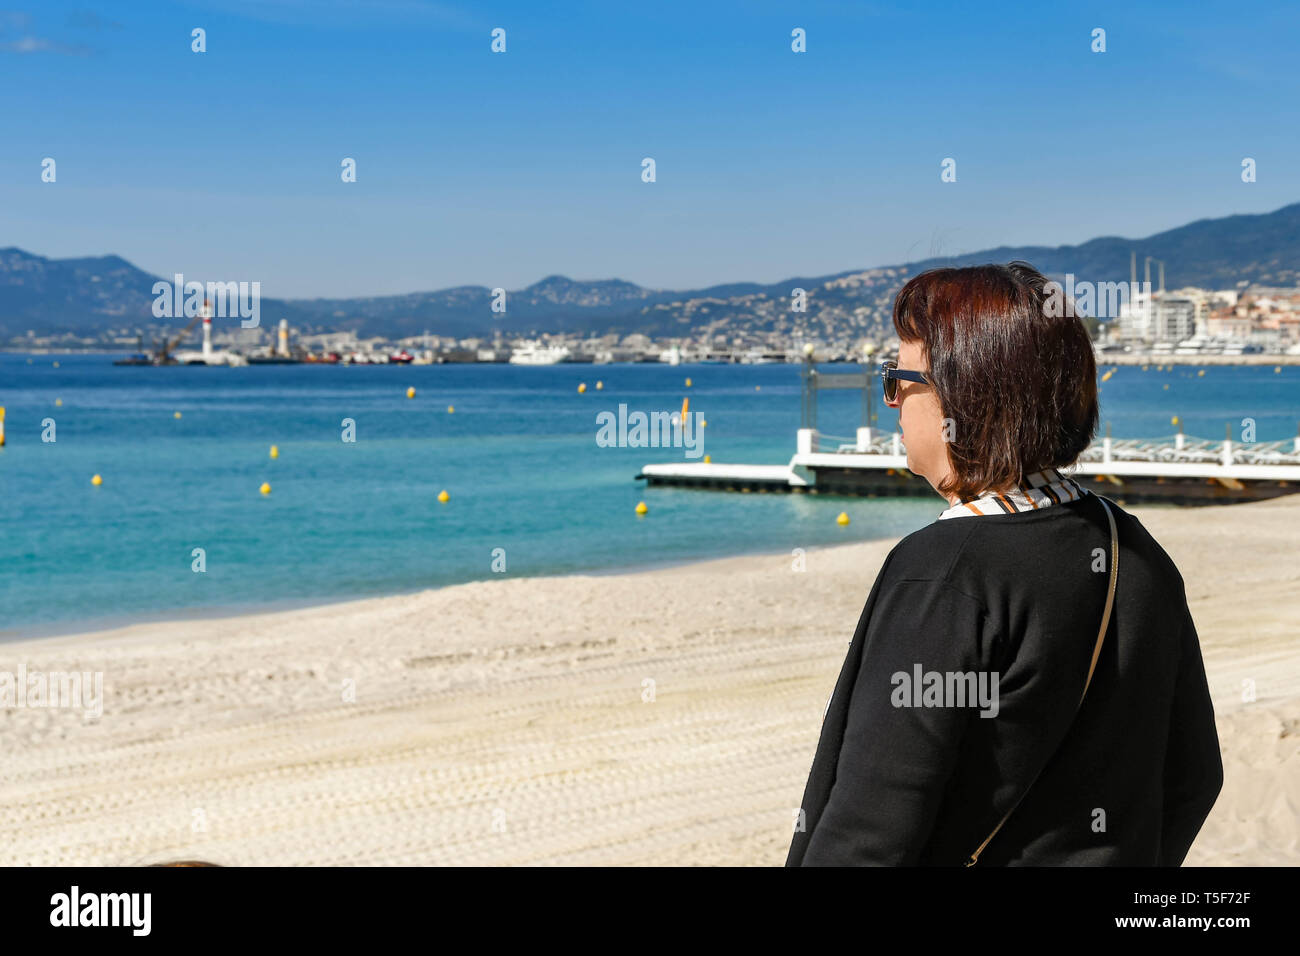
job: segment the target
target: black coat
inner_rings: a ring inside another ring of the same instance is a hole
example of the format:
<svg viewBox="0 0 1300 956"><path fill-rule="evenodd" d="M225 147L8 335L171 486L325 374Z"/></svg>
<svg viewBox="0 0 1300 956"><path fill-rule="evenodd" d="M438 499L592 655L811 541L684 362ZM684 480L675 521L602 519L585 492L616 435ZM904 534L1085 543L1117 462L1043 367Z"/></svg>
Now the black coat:
<svg viewBox="0 0 1300 956"><path fill-rule="evenodd" d="M1098 498L1088 494L1080 500L1025 513L945 519L907 536L889 554L869 595L826 712L786 865L962 865L1042 769L1008 821L984 851L977 865L1180 865L1222 787L1222 765L1200 649L1179 572L1139 521L1112 503L1120 540L1119 578L1112 617L1087 697L1077 709L1100 625L1108 582L1110 529ZM996 691L996 715L984 717L976 706L926 706L912 686L918 673L971 674Z"/></svg>

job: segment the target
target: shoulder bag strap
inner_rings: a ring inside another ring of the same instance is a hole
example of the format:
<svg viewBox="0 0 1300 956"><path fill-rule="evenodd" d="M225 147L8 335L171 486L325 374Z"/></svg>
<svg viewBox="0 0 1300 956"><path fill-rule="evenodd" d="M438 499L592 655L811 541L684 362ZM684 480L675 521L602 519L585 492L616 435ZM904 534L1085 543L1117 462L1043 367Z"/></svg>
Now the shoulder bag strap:
<svg viewBox="0 0 1300 956"><path fill-rule="evenodd" d="M1104 611L1079 706L1085 697L1093 675L1110 621L1116 588L1119 558L1118 537L1116 524L1111 510L1104 496L1096 495L1105 510L1108 521L1111 538L1111 557L1109 582ZM1041 767L1029 785L989 835L970 856L964 865L968 867L977 864L979 856L999 831L1030 789L1042 771Z"/></svg>

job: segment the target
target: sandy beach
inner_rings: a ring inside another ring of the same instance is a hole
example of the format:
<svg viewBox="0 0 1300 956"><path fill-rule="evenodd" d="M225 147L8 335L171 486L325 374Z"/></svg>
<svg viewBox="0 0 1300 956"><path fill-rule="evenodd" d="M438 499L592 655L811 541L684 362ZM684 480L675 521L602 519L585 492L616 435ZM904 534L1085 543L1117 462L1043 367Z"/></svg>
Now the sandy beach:
<svg viewBox="0 0 1300 956"><path fill-rule="evenodd" d="M199 857L227 865L446 864L782 864L825 705L868 590L892 540L808 550L805 572L794 572L790 555L750 556L631 574L485 581L410 595L211 620L139 624L97 633L0 645L0 670L103 672L104 715L90 721L77 709L0 708L0 864L136 864ZM1182 569L1203 648L1224 756L1225 789L1187 859L1189 865L1300 864L1300 625L1300 495L1273 501L1204 509L1132 508ZM1254 681L1254 701L1243 700L1243 681Z"/></svg>

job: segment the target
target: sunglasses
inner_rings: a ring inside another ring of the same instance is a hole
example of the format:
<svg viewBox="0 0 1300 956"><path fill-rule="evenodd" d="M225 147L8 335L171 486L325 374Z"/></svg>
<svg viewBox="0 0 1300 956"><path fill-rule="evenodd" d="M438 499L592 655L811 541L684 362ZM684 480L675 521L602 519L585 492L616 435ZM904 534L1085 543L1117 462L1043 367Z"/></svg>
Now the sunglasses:
<svg viewBox="0 0 1300 956"><path fill-rule="evenodd" d="M892 407L896 404L898 396L898 381L907 381L925 384L931 384L923 372L918 371L897 369L897 363L891 360L882 362L880 366L880 373L885 402Z"/></svg>

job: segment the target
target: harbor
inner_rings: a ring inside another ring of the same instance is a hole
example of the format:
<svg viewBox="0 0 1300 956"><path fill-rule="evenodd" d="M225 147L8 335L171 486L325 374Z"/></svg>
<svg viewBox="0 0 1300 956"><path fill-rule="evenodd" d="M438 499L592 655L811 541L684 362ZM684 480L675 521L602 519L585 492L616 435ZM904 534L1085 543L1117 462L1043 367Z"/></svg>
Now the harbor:
<svg viewBox="0 0 1300 956"><path fill-rule="evenodd" d="M121 366L380 365L498 364L537 366L584 364L751 365L800 364L811 348L824 364L854 364L876 343L891 348L886 299L847 311L828 304L818 323L788 322L774 313L776 301L767 295L737 299L689 298L671 307L682 311L676 327L650 324L647 332L609 329L528 330L488 325L454 332L443 315L430 315L424 334L393 334L396 330L335 310L327 323L298 309L293 329L285 317L275 327L261 328L259 319L214 331L212 304L193 302L195 315L175 307L168 314L191 319L184 327L123 325L94 337L65 334L9 340L26 351L48 350L59 344L84 350L135 345L138 351L113 363ZM1098 362L1114 366L1300 366L1300 288L1250 284L1236 290L1187 286L1165 289L1165 262L1147 255L1144 282L1137 282L1137 248L1130 250L1130 283L1077 281L1067 272L1062 293L1088 322ZM726 306L727 317L692 330L690 316ZM861 281L875 283L865 275L827 281L826 292ZM202 321L202 348L179 348ZM1159 265L1159 284L1151 284L1151 263ZM902 282L890 268L889 282ZM145 349L146 334L154 344Z"/></svg>

